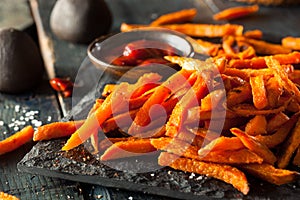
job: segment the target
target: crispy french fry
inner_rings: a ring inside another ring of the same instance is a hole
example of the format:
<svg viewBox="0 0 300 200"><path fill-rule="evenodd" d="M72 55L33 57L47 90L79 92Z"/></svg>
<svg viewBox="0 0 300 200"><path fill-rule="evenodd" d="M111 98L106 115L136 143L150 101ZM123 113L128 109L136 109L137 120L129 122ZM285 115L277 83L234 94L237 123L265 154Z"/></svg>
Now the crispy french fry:
<svg viewBox="0 0 300 200"><path fill-rule="evenodd" d="M253 103L256 108L260 110L263 109L268 106L268 101L265 86L264 81L264 79L263 75L259 75L261 76L250 77L250 83L252 91Z"/></svg>
<svg viewBox="0 0 300 200"><path fill-rule="evenodd" d="M0 199L3 200L18 200L20 199L12 195L2 192L0 192Z"/></svg>
<svg viewBox="0 0 300 200"><path fill-rule="evenodd" d="M255 136L256 140L266 145L267 147L272 148L273 148L280 144L285 140L289 133L292 129L296 123L299 117L299 114L294 114L290 119L277 130L274 134L270 135L259 135Z"/></svg>
<svg viewBox="0 0 300 200"><path fill-rule="evenodd" d="M292 156L295 151L299 146L300 142L300 120L298 117L298 120L293 130L288 138L284 143L279 155L277 163L278 168L286 168L289 163Z"/></svg>
<svg viewBox="0 0 300 200"><path fill-rule="evenodd" d="M100 159L103 161L111 160L121 158L136 156L140 156L142 154L146 153L153 152L156 150L151 144L150 139L138 139L134 140L122 141L115 143L108 148L106 150L102 155Z"/></svg>
<svg viewBox="0 0 300 200"><path fill-rule="evenodd" d="M252 5L250 6L244 6L232 7L221 11L213 15L213 19L216 20L230 20L247 16L248 15L252 14L259 11L259 6L257 5Z"/></svg>
<svg viewBox="0 0 300 200"><path fill-rule="evenodd" d="M256 115L255 117L250 120L249 121L246 125L245 130L245 132L249 135L255 136L258 135L262 135L267 133L267 121L265 117L266 116L260 115Z"/></svg>
<svg viewBox="0 0 300 200"><path fill-rule="evenodd" d="M243 26L235 24L220 24L222 25L216 24L192 24L186 23L188 24L167 24L169 25L154 26L157 27L165 28L169 29L183 33L189 36L198 37L211 37L209 38L218 37L222 37L228 35L234 35L241 36L243 32ZM152 27L148 25L144 25L130 24L122 23L121 27L121 31L124 32L133 30L135 29Z"/></svg>
<svg viewBox="0 0 300 200"><path fill-rule="evenodd" d="M239 138L246 147L250 150L255 153L259 156L264 159L265 162L273 165L276 161L277 159L267 146L262 143L261 143L253 137L248 135L244 132L240 130L237 128L233 128L229 130Z"/></svg>
<svg viewBox="0 0 300 200"><path fill-rule="evenodd" d="M213 140L205 146L198 151L198 155L203 156L212 151L234 151L246 148L239 138L235 137L227 137L221 136Z"/></svg>
<svg viewBox="0 0 300 200"><path fill-rule="evenodd" d="M295 157L293 159L293 164L299 167L300 165L300 149L299 146L296 152Z"/></svg>
<svg viewBox="0 0 300 200"><path fill-rule="evenodd" d="M51 140L49 139L51 139L64 137L72 135L79 127L81 127L84 122L84 120L80 120L78 121L58 122L56 122L48 124L38 127L33 136L33 141Z"/></svg>
<svg viewBox="0 0 300 200"><path fill-rule="evenodd" d="M193 20L197 13L197 10L193 8L191 9L186 9L175 12L170 13L162 15L158 18L149 24L151 25L149 26L157 26L167 24L181 23L188 22Z"/></svg>
<svg viewBox="0 0 300 200"><path fill-rule="evenodd" d="M293 37L290 36L283 38L281 42L283 47L295 50L300 50L300 38L298 37Z"/></svg>
<svg viewBox="0 0 300 200"><path fill-rule="evenodd" d="M13 151L20 147L26 143L32 140L34 132L34 130L32 126L26 126L26 127L19 131L20 132L15 133L9 137L1 141L0 142L0 155Z"/></svg>
<svg viewBox="0 0 300 200"><path fill-rule="evenodd" d="M263 163L261 164L251 164L243 165L242 168L243 169L247 171L247 172L264 180L273 184L280 185L288 183L293 182L299 178L300 176L298 172L282 169L278 169L271 165L269 164Z"/></svg>
<svg viewBox="0 0 300 200"><path fill-rule="evenodd" d="M175 169L208 176L216 178L222 180L227 183L231 184L245 195L249 192L249 188L247 179L243 172L242 172L236 168L232 167L228 165L213 163L208 163L191 159L185 158L181 158L176 155L167 153L166 152L162 152L159 157L158 161L159 165L164 166L169 166Z"/></svg>

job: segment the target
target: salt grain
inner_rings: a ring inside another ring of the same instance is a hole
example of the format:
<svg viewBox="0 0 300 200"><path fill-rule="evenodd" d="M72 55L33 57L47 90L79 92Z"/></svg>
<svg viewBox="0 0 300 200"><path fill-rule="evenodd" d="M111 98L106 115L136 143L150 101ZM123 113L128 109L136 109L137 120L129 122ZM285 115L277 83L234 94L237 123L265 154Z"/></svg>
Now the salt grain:
<svg viewBox="0 0 300 200"><path fill-rule="evenodd" d="M20 105L15 105L15 112L20 112Z"/></svg>
<svg viewBox="0 0 300 200"><path fill-rule="evenodd" d="M4 122L2 121L0 121L0 126L4 126Z"/></svg>
<svg viewBox="0 0 300 200"><path fill-rule="evenodd" d="M127 198L130 200L133 200L133 197L131 196Z"/></svg>
<svg viewBox="0 0 300 200"><path fill-rule="evenodd" d="M195 176L194 172L193 174L192 172L191 175L190 174L189 179L193 179Z"/></svg>

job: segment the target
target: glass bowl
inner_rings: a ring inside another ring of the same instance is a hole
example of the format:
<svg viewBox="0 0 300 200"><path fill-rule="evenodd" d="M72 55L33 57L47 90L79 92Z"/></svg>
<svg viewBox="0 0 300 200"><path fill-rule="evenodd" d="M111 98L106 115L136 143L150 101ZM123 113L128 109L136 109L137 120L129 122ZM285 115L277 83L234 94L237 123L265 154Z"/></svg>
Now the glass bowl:
<svg viewBox="0 0 300 200"><path fill-rule="evenodd" d="M106 73L110 73L114 78L136 79L145 73L150 72L155 72L163 75L169 74L169 71L173 71L169 67L158 64L154 67L127 66L123 66L113 65L113 61L123 55L124 50L125 46L133 42L138 41L154 41L155 46L149 46L149 48L153 48L162 49L167 45L171 46L176 52L175 52L177 56L192 57L194 54L193 47L187 39L186 40L187 36L177 32L166 29L158 28L145 28L127 32L120 33L107 38L108 39L103 40L103 38L98 38L91 43L88 47L87 53L90 60L95 66ZM153 45L152 43L149 45Z"/></svg>

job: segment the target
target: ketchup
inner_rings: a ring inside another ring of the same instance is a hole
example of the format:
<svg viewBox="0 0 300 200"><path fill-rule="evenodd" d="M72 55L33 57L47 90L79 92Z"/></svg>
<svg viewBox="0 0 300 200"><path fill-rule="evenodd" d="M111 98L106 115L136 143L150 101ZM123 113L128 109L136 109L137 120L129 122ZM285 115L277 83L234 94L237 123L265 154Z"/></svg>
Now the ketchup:
<svg viewBox="0 0 300 200"><path fill-rule="evenodd" d="M128 44L124 47L123 53L124 54L112 61L113 66L114 65L121 66L143 66L154 63L163 64L168 64L171 63L163 58L165 56L173 56L178 55L178 50L177 50L168 44L156 41L141 40L137 40Z"/></svg>

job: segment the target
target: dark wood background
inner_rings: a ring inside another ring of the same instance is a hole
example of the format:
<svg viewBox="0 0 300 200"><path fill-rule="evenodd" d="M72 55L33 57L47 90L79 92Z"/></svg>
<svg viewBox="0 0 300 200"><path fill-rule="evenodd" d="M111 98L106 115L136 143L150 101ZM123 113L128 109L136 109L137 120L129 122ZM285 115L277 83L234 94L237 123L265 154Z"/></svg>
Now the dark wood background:
<svg viewBox="0 0 300 200"><path fill-rule="evenodd" d="M53 6L57 0L30 0L30 5L38 32L39 38L39 42L44 59L47 72L45 75L44 82L35 90L29 93L18 95L0 94L0 140L5 138L16 131L17 129L29 124L37 126L41 123L44 124L59 120L71 110L72 106L71 99L65 99L51 90L47 82L48 78L57 77L69 77L74 80L81 65L86 56L87 45L82 45L74 44L59 40L52 33L49 26L49 17ZM35 144L32 142L13 152L0 157L0 190L17 196L23 199L99 199L107 200L114 199L162 199L162 197L109 188L48 177L23 173L17 170L16 165L31 148ZM195 20L198 23L213 23L211 15L225 8L242 4L230 1L222 0L119 0L106 0L113 14L114 21L111 32L118 32L121 22L146 24L161 14L174 11L181 9L194 7L198 9L199 13ZM244 24L246 30L253 29L261 29L265 34L266 39L274 40L267 37L275 35L278 41L283 37L289 35L296 36L300 36L300 28L299 23L300 11L300 7L295 6L291 7L264 7L262 6L257 14L241 19L232 21L232 23ZM26 117L31 118L26 121Z"/></svg>

